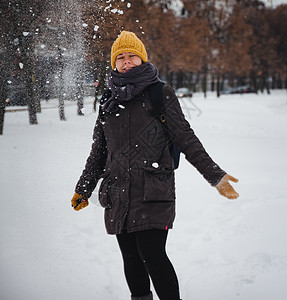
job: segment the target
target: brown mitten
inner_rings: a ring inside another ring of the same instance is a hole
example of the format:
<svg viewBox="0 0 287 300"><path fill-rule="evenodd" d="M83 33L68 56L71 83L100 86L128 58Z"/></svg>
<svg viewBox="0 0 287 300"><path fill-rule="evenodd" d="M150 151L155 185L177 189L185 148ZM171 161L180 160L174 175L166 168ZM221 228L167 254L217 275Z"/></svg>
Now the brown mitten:
<svg viewBox="0 0 287 300"><path fill-rule="evenodd" d="M235 199L239 197L239 195L230 184L229 181L238 182L238 179L235 178L227 174L226 174L216 186L217 189L220 194L225 197L229 199Z"/></svg>
<svg viewBox="0 0 287 300"><path fill-rule="evenodd" d="M74 210L78 211L89 205L88 199L76 193L75 193L71 201L72 206L74 209Z"/></svg>

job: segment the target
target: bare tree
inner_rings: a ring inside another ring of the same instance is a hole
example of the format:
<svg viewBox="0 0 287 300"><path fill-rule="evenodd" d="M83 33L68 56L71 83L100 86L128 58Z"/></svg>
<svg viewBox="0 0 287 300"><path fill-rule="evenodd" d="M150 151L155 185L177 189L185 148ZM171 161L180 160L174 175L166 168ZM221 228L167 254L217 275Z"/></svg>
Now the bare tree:
<svg viewBox="0 0 287 300"><path fill-rule="evenodd" d="M34 42L36 38L37 30L37 23L45 6L45 1L36 0L38 1L21 0L7 1L1 1L1 24L3 44L2 53L5 59L1 64L7 64L7 68L5 68L4 75L1 76L2 85L7 87L7 79L10 78L19 77L24 85L27 96L27 101L29 116L29 120L30 124L37 124L37 104L39 105L40 100L35 97L35 63ZM4 89L2 86L2 93L4 94ZM11 88L15 88L13 85Z"/></svg>
<svg viewBox="0 0 287 300"><path fill-rule="evenodd" d="M7 84L9 73L8 71L10 63L9 62L10 58L9 53L10 48L9 23L11 23L11 16L9 12L7 3L3 2L5 3L1 3L0 10L0 30L2 33L0 36L0 135L2 135L4 128L5 106L6 105L5 101L7 97ZM5 13L5 18L3 17Z"/></svg>

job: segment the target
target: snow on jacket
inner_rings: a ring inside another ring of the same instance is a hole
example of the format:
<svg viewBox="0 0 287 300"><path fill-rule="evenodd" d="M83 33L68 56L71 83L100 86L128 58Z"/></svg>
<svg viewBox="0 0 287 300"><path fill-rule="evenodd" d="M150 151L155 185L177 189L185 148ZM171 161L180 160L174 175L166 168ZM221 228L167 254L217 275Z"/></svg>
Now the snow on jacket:
<svg viewBox="0 0 287 300"><path fill-rule="evenodd" d="M204 177L212 186L216 185L226 173L210 158L184 116L177 98L172 88L165 85L162 90L166 108L165 116L168 129L157 119L152 108L147 89L126 103L124 107L116 114L106 113L104 119L99 116L95 125L92 148L84 170L76 186L76 193L89 198L96 186L98 180L102 178L99 190L99 202L105 209L105 222L107 233L112 234L139 231L147 229L168 229L172 228L175 215L175 185L173 160L169 150L170 142L174 142L181 152L185 154L186 158Z"/></svg>

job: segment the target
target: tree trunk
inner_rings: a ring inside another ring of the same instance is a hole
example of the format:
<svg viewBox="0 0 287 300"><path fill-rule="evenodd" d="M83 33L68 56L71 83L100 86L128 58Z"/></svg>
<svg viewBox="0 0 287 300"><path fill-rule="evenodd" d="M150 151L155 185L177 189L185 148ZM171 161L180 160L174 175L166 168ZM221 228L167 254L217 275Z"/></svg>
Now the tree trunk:
<svg viewBox="0 0 287 300"><path fill-rule="evenodd" d="M221 75L217 74L216 86L217 98L221 97L220 96L220 76Z"/></svg>
<svg viewBox="0 0 287 300"><path fill-rule="evenodd" d="M66 121L65 113L64 108L64 92L65 94L64 87L64 80L63 76L64 76L63 72L64 66L62 54L62 50L60 46L58 46L58 62L59 60L58 66L59 64L58 77L59 83L58 87L58 91L59 105L58 104L59 112L59 116L61 121Z"/></svg>
<svg viewBox="0 0 287 300"><path fill-rule="evenodd" d="M201 73L197 72L195 81L193 87L193 93L196 93L197 89L197 86L199 82L200 78L200 74Z"/></svg>
<svg viewBox="0 0 287 300"><path fill-rule="evenodd" d="M3 133L4 125L5 109L6 99L7 95L6 90L7 83L6 72L1 72L0 75L0 135L4 134ZM0 55L0 59L2 59L6 56L3 55ZM6 63L2 61L3 65Z"/></svg>
<svg viewBox="0 0 287 300"><path fill-rule="evenodd" d="M207 95L207 77L206 79L207 75L205 74L204 73L202 85L204 96L206 99Z"/></svg>
<svg viewBox="0 0 287 300"><path fill-rule="evenodd" d="M36 81L35 76L35 71L34 74L32 76L33 92L35 104L36 111L37 113L41 113L41 101L40 97L39 88Z"/></svg>
<svg viewBox="0 0 287 300"><path fill-rule="evenodd" d="M28 80L26 83L27 92L28 96L28 103L29 121L30 125L33 125L38 124L37 119L36 111L36 107L34 99L34 94L32 82Z"/></svg>
<svg viewBox="0 0 287 300"><path fill-rule="evenodd" d="M252 83L252 85L257 95L258 91L257 80L257 78L254 72L251 72L250 76L251 80L250 80Z"/></svg>
<svg viewBox="0 0 287 300"><path fill-rule="evenodd" d="M267 92L268 96L270 94L269 79L269 75L267 71L265 74L264 72L264 80Z"/></svg>
<svg viewBox="0 0 287 300"><path fill-rule="evenodd" d="M65 113L64 108L64 87L63 72L61 71L59 75L59 91L58 89L59 104L58 109L59 107L59 116L61 121L66 121Z"/></svg>
<svg viewBox="0 0 287 300"><path fill-rule="evenodd" d="M260 77L260 89L261 93L264 93L264 78L263 73Z"/></svg>
<svg viewBox="0 0 287 300"><path fill-rule="evenodd" d="M29 38L24 39L23 37L23 40L21 44L22 50L21 48L22 54L23 66L24 76L27 93L28 98L27 101L29 117L29 121L30 125L34 125L38 123L37 120L35 100L34 91L34 86L33 80L34 76L33 71L33 57L32 53L30 49L32 49L31 43L31 39Z"/></svg>
<svg viewBox="0 0 287 300"><path fill-rule="evenodd" d="M207 67L205 66L203 70L204 74L203 72L202 84L202 88L204 95L205 99L207 96Z"/></svg>
<svg viewBox="0 0 287 300"><path fill-rule="evenodd" d="M59 107L58 105L59 111L59 116L61 121L66 121L64 106L64 84L63 75L61 71L60 75L59 82L60 83L58 96L59 98Z"/></svg>
<svg viewBox="0 0 287 300"><path fill-rule="evenodd" d="M4 125L5 109L5 97L6 99L5 93L4 93L2 88L0 86L0 135L4 134L3 133Z"/></svg>
<svg viewBox="0 0 287 300"><path fill-rule="evenodd" d="M220 90L221 92L224 88L224 76L223 76L221 81L220 82Z"/></svg>
<svg viewBox="0 0 287 300"><path fill-rule="evenodd" d="M82 110L84 106L84 97L83 82L83 78L81 78L79 77L76 83L76 89L77 107L78 107L77 112L78 115L84 115L82 111Z"/></svg>
<svg viewBox="0 0 287 300"><path fill-rule="evenodd" d="M211 87L211 91L214 92L215 88L214 76L212 76Z"/></svg>
<svg viewBox="0 0 287 300"><path fill-rule="evenodd" d="M188 74L188 82L187 86L190 91L192 91L193 87L193 73L191 72L189 73Z"/></svg>

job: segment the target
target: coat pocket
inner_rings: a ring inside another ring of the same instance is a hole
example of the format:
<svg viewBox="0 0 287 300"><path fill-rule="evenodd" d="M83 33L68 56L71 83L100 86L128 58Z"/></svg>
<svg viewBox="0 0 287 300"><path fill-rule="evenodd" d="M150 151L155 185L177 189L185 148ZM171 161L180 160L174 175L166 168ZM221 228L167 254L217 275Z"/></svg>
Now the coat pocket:
<svg viewBox="0 0 287 300"><path fill-rule="evenodd" d="M109 193L111 180L107 174L103 179L100 186L98 196L99 202L102 207L107 208L111 208L112 204L110 196L110 191Z"/></svg>
<svg viewBox="0 0 287 300"><path fill-rule="evenodd" d="M111 179L109 173L103 175L103 179L100 185L98 196L99 202L102 207L107 208L112 208L113 205L115 201L119 200L120 194L120 188L116 186L114 180Z"/></svg>
<svg viewBox="0 0 287 300"><path fill-rule="evenodd" d="M166 169L144 168L144 201L175 201L175 190L174 171L170 169Z"/></svg>

